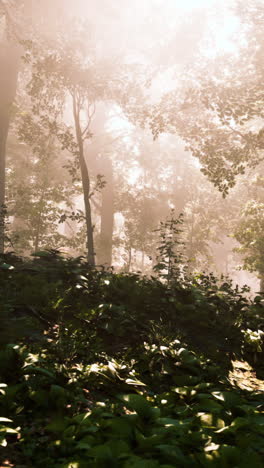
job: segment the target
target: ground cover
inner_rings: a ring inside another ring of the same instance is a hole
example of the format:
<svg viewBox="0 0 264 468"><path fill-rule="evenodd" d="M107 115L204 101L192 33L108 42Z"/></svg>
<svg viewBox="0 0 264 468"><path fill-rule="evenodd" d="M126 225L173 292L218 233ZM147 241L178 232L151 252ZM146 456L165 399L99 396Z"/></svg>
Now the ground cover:
<svg viewBox="0 0 264 468"><path fill-rule="evenodd" d="M264 455L264 405L262 371L263 345L261 332L263 325L263 304L260 296L251 301L225 279L218 281L212 276L201 275L191 280L183 279L168 284L156 277L146 278L136 275L116 274L100 269L92 269L81 259L64 259L56 252L42 252L32 261L23 261L12 256L3 258L0 273L1 284L0 413L1 466L67 468L99 467L149 468L162 467L262 467Z"/></svg>

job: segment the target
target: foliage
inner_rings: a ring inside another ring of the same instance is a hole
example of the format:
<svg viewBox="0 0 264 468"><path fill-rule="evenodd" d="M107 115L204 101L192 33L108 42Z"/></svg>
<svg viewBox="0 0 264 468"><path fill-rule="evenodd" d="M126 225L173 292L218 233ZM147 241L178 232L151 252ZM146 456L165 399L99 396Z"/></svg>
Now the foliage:
<svg viewBox="0 0 264 468"><path fill-rule="evenodd" d="M4 459L30 467L92 467L118 466L122 467L225 466L262 466L263 410L263 398L260 392L246 392L232 386L227 377L226 366L232 356L251 358L256 354L258 359L253 359L256 369L260 369L263 353L250 344L244 330L255 332L263 327L263 304L260 296L250 301L225 278L218 280L214 276L199 275L191 281L166 284L158 279L93 269L83 258L63 258L58 250L38 251L29 262L10 254L3 256L0 269L1 307L0 391L1 441Z"/></svg>
<svg viewBox="0 0 264 468"><path fill-rule="evenodd" d="M201 170L214 185L226 196L234 186L240 174L244 174L247 168L255 168L263 159L263 90L261 85L263 78L263 37L261 33L261 25L263 21L263 6L261 1L254 0L244 5L238 1L236 11L240 26L239 37L233 38L237 48L236 54L205 58L201 62L201 56L194 62L173 91L167 93L162 96L160 103L153 106L152 110L146 113L154 138L157 138L159 134L168 131L180 135L186 143L186 147L198 159L202 166Z"/></svg>
<svg viewBox="0 0 264 468"><path fill-rule="evenodd" d="M264 204L256 201L252 201L247 203L242 213L241 218L234 235L241 245L237 250L244 254L244 268L253 271L257 271L262 278L264 274L264 240L263 233L264 223L263 219L264 209Z"/></svg>
<svg viewBox="0 0 264 468"><path fill-rule="evenodd" d="M142 253L143 256L152 254L155 237L154 227L156 227L157 209L158 201L152 194L148 194L146 189L144 192L134 193L126 187L125 190L118 194L117 206L124 217L124 239L120 239L119 235L116 243L118 247L123 246L126 253L125 259L128 271L130 271L131 262L130 259L132 249ZM144 263L142 260L141 269L144 270Z"/></svg>
<svg viewBox="0 0 264 468"><path fill-rule="evenodd" d="M182 231L179 226L181 226L183 222L183 216L181 213L178 218L175 217L174 210L171 210L170 215L165 222L160 222L160 226L157 232L159 232L159 245L157 249L158 254L157 257L158 263L153 267L154 271L159 272L161 277L165 278L169 285L172 281L179 280L182 274L180 267L184 264L182 249L179 248L184 244L180 239Z"/></svg>
<svg viewBox="0 0 264 468"><path fill-rule="evenodd" d="M166 346L149 345L145 343L141 348L141 358L137 356L134 362L113 360L84 366L77 365L72 368L59 368L43 354L35 355L13 345L3 349L1 357L1 374L6 383L1 385L0 407L2 414L7 414L13 419L2 417L2 446L13 447L13 454L18 450L21 462L28 466L77 467L91 466L104 467L108 465L123 467L140 466L144 467L191 466L231 466L235 463L246 467L249 461L255 467L261 467L261 456L263 431L262 400L258 392L250 396L240 391L232 389L224 379L216 384L213 378L218 369L205 363L178 343L174 341ZM3 358L14 367L13 379L3 366ZM173 373L176 364L181 376ZM138 368L144 369L144 373L139 374ZM240 455L243 450L243 461Z"/></svg>

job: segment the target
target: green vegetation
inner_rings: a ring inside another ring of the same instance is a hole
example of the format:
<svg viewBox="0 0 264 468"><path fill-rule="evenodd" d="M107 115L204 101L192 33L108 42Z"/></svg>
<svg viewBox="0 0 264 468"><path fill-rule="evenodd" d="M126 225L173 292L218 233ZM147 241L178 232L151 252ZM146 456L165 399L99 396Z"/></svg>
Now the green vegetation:
<svg viewBox="0 0 264 468"><path fill-rule="evenodd" d="M26 467L125 467L129 468L182 467L262 467L263 453L264 418L263 414L264 398L260 389L248 392L230 384L228 373L233 358L250 360L261 376L264 350L261 333L254 339L263 325L263 302L259 295L252 302L226 279L203 275L190 279L177 276L175 280L141 277L135 274L116 274L111 271L94 269L81 258L63 258L56 250L36 252L33 260L25 261L10 254L2 256L0 275L1 300L0 413L2 456L1 462L9 460L9 466Z"/></svg>
<svg viewBox="0 0 264 468"><path fill-rule="evenodd" d="M96 0L0 0L0 419L0 468L171 468L176 467L263 468L264 412L264 233L264 153L263 32L264 10L261 0L188 1L172 0ZM247 276L237 275L237 269L249 270ZM251 281L252 289L242 284Z"/></svg>

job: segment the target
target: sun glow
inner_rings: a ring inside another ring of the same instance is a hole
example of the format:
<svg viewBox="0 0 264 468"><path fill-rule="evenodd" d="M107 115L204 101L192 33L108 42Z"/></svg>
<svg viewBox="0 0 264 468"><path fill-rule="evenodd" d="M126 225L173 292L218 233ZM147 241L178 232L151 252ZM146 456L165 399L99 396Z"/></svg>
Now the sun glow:
<svg viewBox="0 0 264 468"><path fill-rule="evenodd" d="M168 8L170 9L186 11L196 9L207 8L212 6L217 3L216 0L166 0L164 3L164 0L156 0L156 3L164 8Z"/></svg>

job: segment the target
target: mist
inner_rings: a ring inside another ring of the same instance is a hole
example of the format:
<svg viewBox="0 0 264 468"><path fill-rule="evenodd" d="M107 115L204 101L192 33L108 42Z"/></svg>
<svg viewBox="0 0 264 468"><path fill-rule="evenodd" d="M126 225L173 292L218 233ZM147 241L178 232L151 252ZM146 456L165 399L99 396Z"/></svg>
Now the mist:
<svg viewBox="0 0 264 468"><path fill-rule="evenodd" d="M248 284L254 293L261 290L264 271L263 252L263 179L262 175L263 143L263 121L261 81L263 72L263 43L260 33L259 11L263 14L260 3L253 1L246 6L241 2L199 0L179 1L97 1L1 1L1 8L0 153L1 252L12 251L25 257L46 249L57 249L66 255L85 256L92 265L114 266L115 271L139 272L144 275L153 275L153 267L158 260L159 226L171 217L184 216L180 235L181 268L187 268L189 274L212 273L229 277L241 286Z"/></svg>

